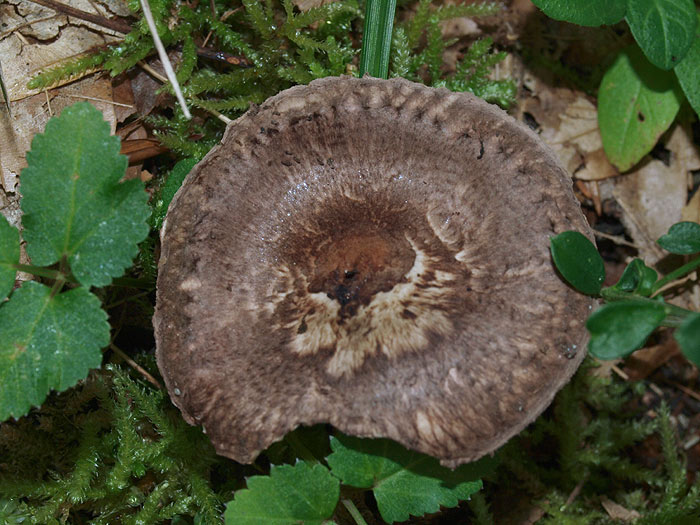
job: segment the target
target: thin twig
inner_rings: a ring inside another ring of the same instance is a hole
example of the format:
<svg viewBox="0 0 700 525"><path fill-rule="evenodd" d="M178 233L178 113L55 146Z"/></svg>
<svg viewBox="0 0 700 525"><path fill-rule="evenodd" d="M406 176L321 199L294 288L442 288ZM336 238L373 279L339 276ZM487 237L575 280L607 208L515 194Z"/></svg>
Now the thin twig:
<svg viewBox="0 0 700 525"><path fill-rule="evenodd" d="M168 79L164 76L155 70L149 65L143 61L139 61L137 64L148 73L156 79L163 83L167 83Z"/></svg>
<svg viewBox="0 0 700 525"><path fill-rule="evenodd" d="M587 480L587 476L585 476L576 486L570 494L567 499L564 505L565 507L573 503L580 493L583 487Z"/></svg>
<svg viewBox="0 0 700 525"><path fill-rule="evenodd" d="M110 343L109 348L122 358L129 365L136 370L147 380L153 384L162 391L163 387L160 382L156 379L142 367L132 359L118 347L112 343Z"/></svg>
<svg viewBox="0 0 700 525"><path fill-rule="evenodd" d="M51 106L51 104L47 89L44 89L44 91L46 98L47 109L50 117L54 116L53 115L53 112Z"/></svg>
<svg viewBox="0 0 700 525"><path fill-rule="evenodd" d="M187 106L171 63L157 31L148 0L140 0L142 10L152 36L153 41L167 76L172 86L179 104L180 104L184 116L187 120L191 119L191 115Z"/></svg>
<svg viewBox="0 0 700 525"><path fill-rule="evenodd" d="M617 236L609 234L604 233L594 229L594 235L610 240L617 244L622 245L628 246L639 250L638 246L628 241L621 236Z"/></svg>
<svg viewBox="0 0 700 525"><path fill-rule="evenodd" d="M700 401L700 394L689 388L679 383L672 381L665 381L669 384L679 389L686 394L691 397L699 401Z"/></svg>
<svg viewBox="0 0 700 525"><path fill-rule="evenodd" d="M128 34L131 30L131 26L127 23L119 19L111 19L96 15L53 0L29 0L32 2L54 10L63 14L74 17L123 34Z"/></svg>
<svg viewBox="0 0 700 525"><path fill-rule="evenodd" d="M683 284L690 280L692 280L695 276L694 272L684 277L674 281L667 283L663 286L654 292L649 298L653 298L656 296L661 294L667 290Z"/></svg>
<svg viewBox="0 0 700 525"><path fill-rule="evenodd" d="M117 106L129 108L133 108L133 105L125 104L112 101L95 97L80 95L69 94L66 96L73 98L85 99L90 100L101 102Z"/></svg>
<svg viewBox="0 0 700 525"><path fill-rule="evenodd" d="M140 60L137 64L148 73L156 79L164 83L168 81L166 77L165 77L159 73L146 63ZM204 109L226 124L230 123L232 120L218 112L212 109Z"/></svg>
<svg viewBox="0 0 700 525"><path fill-rule="evenodd" d="M630 378L628 374L627 374L621 369L616 365L613 365L611 368L613 372L614 372L621 378L625 381L629 381Z"/></svg>

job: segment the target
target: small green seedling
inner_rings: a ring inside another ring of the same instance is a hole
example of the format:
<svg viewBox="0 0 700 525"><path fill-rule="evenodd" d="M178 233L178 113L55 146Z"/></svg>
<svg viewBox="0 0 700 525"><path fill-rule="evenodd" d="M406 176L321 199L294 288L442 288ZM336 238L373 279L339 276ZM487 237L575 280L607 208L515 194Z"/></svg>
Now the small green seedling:
<svg viewBox="0 0 700 525"><path fill-rule="evenodd" d="M655 270L645 265L641 259L634 259L625 269L619 281L611 287L601 287L605 277L603 261L592 242L579 232L567 231L552 238L550 244L553 261L563 278L577 290L588 295L599 296L607 303L594 312L587 321L587 327L590 333L589 351L596 357L609 360L623 357L642 347L651 333L659 327L671 327L676 329L675 336L684 355L697 366L700 366L700 314L665 302L661 293L665 286L679 279L700 266L700 255L660 279ZM681 255L700 254L700 224L689 222L681 222L672 226L667 234L658 239L658 244L670 253Z"/></svg>
<svg viewBox="0 0 700 525"><path fill-rule="evenodd" d="M700 16L692 0L533 0L534 4L551 18L585 26L598 26L626 21L638 45L623 49L603 76L598 93L598 121L604 148L609 160L622 171L630 169L653 148L659 138L673 123L684 99L688 101L696 113L700 114Z"/></svg>
<svg viewBox="0 0 700 525"><path fill-rule="evenodd" d="M110 343L110 328L98 297L90 291L90 287L104 287L123 274L137 254L138 244L148 233L148 196L140 180L122 181L127 165L127 158L120 154L120 138L110 135L109 124L103 120L101 113L88 103L78 103L64 110L60 117L49 120L44 133L35 136L21 178L23 236L32 265L19 264L19 232L0 216L0 302L9 295L9 299L0 304L0 421L26 414L32 406L41 404L50 390L65 390L87 376L89 370L100 366L102 359L101 349ZM44 282L28 281L13 291L17 270L43 277Z"/></svg>

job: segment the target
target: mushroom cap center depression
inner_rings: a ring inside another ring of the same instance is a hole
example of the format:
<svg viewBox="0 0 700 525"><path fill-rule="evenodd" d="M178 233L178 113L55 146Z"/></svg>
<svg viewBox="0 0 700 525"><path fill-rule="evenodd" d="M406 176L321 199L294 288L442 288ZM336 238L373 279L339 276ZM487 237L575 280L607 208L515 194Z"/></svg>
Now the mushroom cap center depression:
<svg viewBox="0 0 700 525"><path fill-rule="evenodd" d="M377 292L389 292L398 283L406 280L405 276L413 265L415 254L405 237L396 237L372 225L357 223L350 225L347 231L337 232L329 243L319 250L319 256L316 261L315 274L309 286L309 292L314 293L322 292L340 303L340 320L356 314L359 306L367 306Z"/></svg>
<svg viewBox="0 0 700 525"><path fill-rule="evenodd" d="M270 302L273 306L273 317L287 334L285 346L298 355L321 355L330 357L325 371L333 377L350 376L369 359L394 359L406 352L419 352L443 343L454 333L466 308L472 307L467 288L469 273L452 248L436 235L426 215L411 199L382 196L368 188L352 198L340 195L327 197L322 206L308 206L312 213L303 213L285 224L280 261L275 272L278 277Z"/></svg>

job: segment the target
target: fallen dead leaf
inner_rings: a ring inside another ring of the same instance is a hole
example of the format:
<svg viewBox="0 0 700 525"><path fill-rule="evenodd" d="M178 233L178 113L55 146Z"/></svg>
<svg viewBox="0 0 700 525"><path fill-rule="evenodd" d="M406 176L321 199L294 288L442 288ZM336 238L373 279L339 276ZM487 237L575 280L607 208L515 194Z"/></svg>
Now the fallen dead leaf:
<svg viewBox="0 0 700 525"><path fill-rule="evenodd" d="M620 520L627 522L632 521L641 517L640 513L634 510L629 510L622 506L608 499L604 495L601 499L601 504L611 519Z"/></svg>
<svg viewBox="0 0 700 525"><path fill-rule="evenodd" d="M647 157L636 171L628 173L613 180L613 195L623 210L622 221L640 251L640 256L649 264L654 264L665 256L665 252L656 244L657 239L666 233L671 225L682 220L682 211L686 204L687 196L688 178L693 167L698 160L698 153L684 126L676 125L665 137L665 146L670 152L668 166L660 160Z"/></svg>

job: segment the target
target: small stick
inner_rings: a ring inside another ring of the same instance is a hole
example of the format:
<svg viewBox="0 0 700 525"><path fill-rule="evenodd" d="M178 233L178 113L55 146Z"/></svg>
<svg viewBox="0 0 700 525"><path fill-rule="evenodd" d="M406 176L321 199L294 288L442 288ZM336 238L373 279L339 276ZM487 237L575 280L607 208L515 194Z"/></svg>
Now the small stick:
<svg viewBox="0 0 700 525"><path fill-rule="evenodd" d="M626 240L621 236L616 236L609 234L604 233L594 229L594 235L610 240L618 244L628 246L639 250L638 246Z"/></svg>
<svg viewBox="0 0 700 525"><path fill-rule="evenodd" d="M50 99L48 94L48 90L44 89L44 92L46 97L47 109L50 117L54 116L53 115L53 114L51 106Z"/></svg>
<svg viewBox="0 0 700 525"><path fill-rule="evenodd" d="M565 507L571 504L577 497L580 493L584 485L587 480L587 476L579 482L570 494L567 499L564 505Z"/></svg>
<svg viewBox="0 0 700 525"><path fill-rule="evenodd" d="M614 372L625 381L629 381L630 378L628 374L627 374L621 369L616 365L613 365L612 368L613 372Z"/></svg>
<svg viewBox="0 0 700 525"><path fill-rule="evenodd" d="M126 34L131 31L131 26L127 23L118 19L110 19L69 6L54 0L29 0L32 2L54 10L60 13L77 18L120 33Z"/></svg>
<svg viewBox="0 0 700 525"><path fill-rule="evenodd" d="M184 115L187 120L191 119L191 115L188 109L178 81L169 59L166 51L158 34L148 0L140 0L143 13L152 36L153 41L166 73L167 77L171 84Z"/></svg>
<svg viewBox="0 0 700 525"><path fill-rule="evenodd" d="M692 273L684 277L668 283L663 286L654 292L649 298L653 298L658 295L661 294L667 290L675 287L685 283L695 277L695 272Z"/></svg>
<svg viewBox="0 0 700 525"><path fill-rule="evenodd" d="M117 106L129 108L133 108L133 106L128 104L120 103L99 98L81 95L68 94L67 96L73 98L85 99L90 100L111 104Z"/></svg>
<svg viewBox="0 0 700 525"><path fill-rule="evenodd" d="M162 390L163 388L159 381L155 378L114 344L110 343L109 347L126 362L133 368L139 372L144 378L153 384L159 389Z"/></svg>

